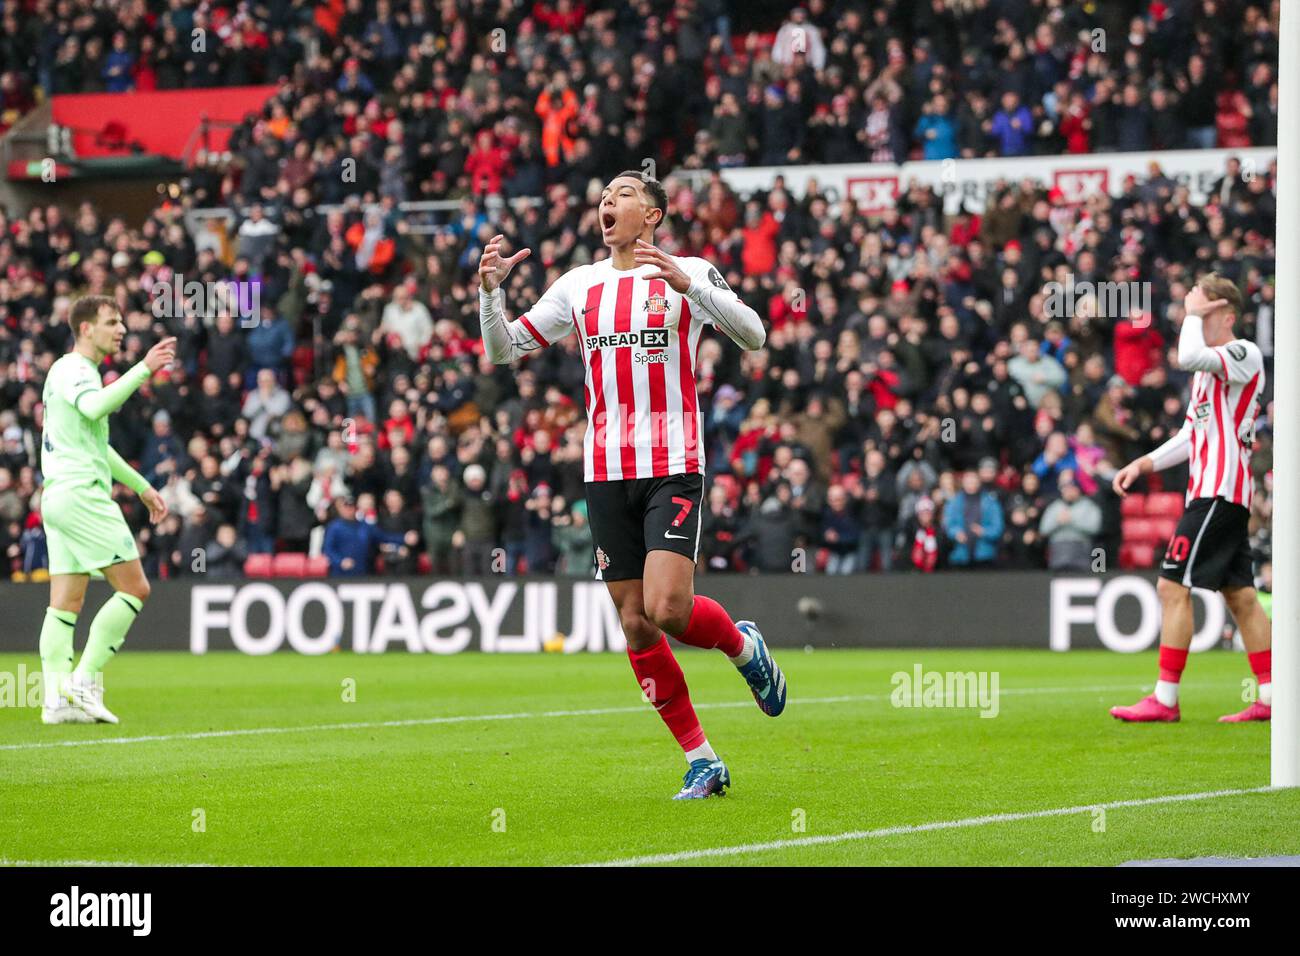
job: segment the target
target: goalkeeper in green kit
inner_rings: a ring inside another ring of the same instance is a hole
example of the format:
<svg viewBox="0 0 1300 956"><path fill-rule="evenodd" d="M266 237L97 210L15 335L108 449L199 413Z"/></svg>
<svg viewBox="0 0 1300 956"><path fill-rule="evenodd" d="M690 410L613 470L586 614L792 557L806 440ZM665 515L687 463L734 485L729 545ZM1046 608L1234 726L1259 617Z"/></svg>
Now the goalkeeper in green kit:
<svg viewBox="0 0 1300 956"><path fill-rule="evenodd" d="M166 338L149 350L144 359L107 387L103 387L98 368L103 359L118 352L127 331L121 314L112 298L90 295L77 300L71 309L70 322L75 339L75 348L52 364L43 388L44 424L41 457L43 480L41 514L48 544L51 597L39 638L45 689L42 719L45 724L119 722L103 703L102 667L116 653L150 592L131 532L111 493L114 478L138 494L156 525L168 512L160 495L108 445L109 416L157 371L171 363L175 356L175 338ZM75 669L73 637L91 574L102 574L114 592L91 621L87 644Z"/></svg>

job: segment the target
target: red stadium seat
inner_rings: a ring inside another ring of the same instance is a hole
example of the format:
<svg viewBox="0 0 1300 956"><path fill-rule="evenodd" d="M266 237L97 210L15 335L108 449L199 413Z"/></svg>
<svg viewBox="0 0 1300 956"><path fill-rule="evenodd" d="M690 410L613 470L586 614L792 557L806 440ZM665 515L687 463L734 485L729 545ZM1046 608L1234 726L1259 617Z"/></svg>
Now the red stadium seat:
<svg viewBox="0 0 1300 956"><path fill-rule="evenodd" d="M1130 493L1121 501L1121 513L1123 517L1142 517L1147 515L1147 496L1135 493Z"/></svg>
<svg viewBox="0 0 1300 956"><path fill-rule="evenodd" d="M1121 546L1120 555L1120 568L1124 570L1144 569L1150 567L1154 564L1157 552L1156 548L1149 544L1127 543Z"/></svg>
<svg viewBox="0 0 1300 956"><path fill-rule="evenodd" d="M1178 523L1178 518L1170 517L1172 518L1156 518L1150 519L1152 527L1152 533L1155 538L1154 544L1166 544L1174 534Z"/></svg>
<svg viewBox="0 0 1300 956"><path fill-rule="evenodd" d="M302 578L306 576L306 554L297 552L277 553L272 560L272 573L275 578Z"/></svg>
<svg viewBox="0 0 1300 956"><path fill-rule="evenodd" d="M1177 518L1128 518L1123 521L1123 543L1144 544L1162 548L1173 534L1177 524Z"/></svg>
<svg viewBox="0 0 1300 956"><path fill-rule="evenodd" d="M1125 518L1122 522L1122 537L1124 542L1130 542L1149 543L1152 536L1151 526L1152 522L1145 518Z"/></svg>
<svg viewBox="0 0 1300 956"><path fill-rule="evenodd" d="M1182 516L1184 508L1184 496L1177 492L1159 492L1147 496L1146 516L1153 518L1159 517L1176 519Z"/></svg>
<svg viewBox="0 0 1300 956"><path fill-rule="evenodd" d="M251 554L246 560L244 567L244 575L251 578L268 578L272 576L272 556L268 554Z"/></svg>
<svg viewBox="0 0 1300 956"><path fill-rule="evenodd" d="M308 557L306 563L305 576L310 577L319 578L328 576L329 570L329 561L327 557L323 555Z"/></svg>
<svg viewBox="0 0 1300 956"><path fill-rule="evenodd" d="M432 569L432 565L431 560L427 552L420 552L417 557L417 569L420 574L427 575L431 573Z"/></svg>
<svg viewBox="0 0 1300 956"><path fill-rule="evenodd" d="M312 379L314 370L315 354L314 348L310 345L299 345L293 352L291 358L291 366L294 383L300 387Z"/></svg>

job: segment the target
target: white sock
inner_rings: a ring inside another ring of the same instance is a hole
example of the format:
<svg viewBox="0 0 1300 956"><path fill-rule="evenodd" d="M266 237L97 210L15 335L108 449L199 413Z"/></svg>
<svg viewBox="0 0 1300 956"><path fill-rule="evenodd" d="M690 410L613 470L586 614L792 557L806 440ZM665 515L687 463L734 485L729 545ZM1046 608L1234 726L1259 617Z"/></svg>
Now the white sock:
<svg viewBox="0 0 1300 956"><path fill-rule="evenodd" d="M756 650L756 644L753 638L748 634L741 632L744 642L740 654L734 657L729 657L729 659L736 667L742 667L749 663L752 659Z"/></svg>
<svg viewBox="0 0 1300 956"><path fill-rule="evenodd" d="M689 763L702 758L706 758L711 761L715 761L719 759L706 738L699 746L685 753L686 760Z"/></svg>
<svg viewBox="0 0 1300 956"><path fill-rule="evenodd" d="M1178 703L1178 691L1179 687L1178 683L1170 682L1162 680L1157 680L1155 687L1155 695L1160 703L1168 707L1175 707Z"/></svg>
<svg viewBox="0 0 1300 956"><path fill-rule="evenodd" d="M1267 682L1258 684L1258 702L1263 705L1271 707L1271 682Z"/></svg>

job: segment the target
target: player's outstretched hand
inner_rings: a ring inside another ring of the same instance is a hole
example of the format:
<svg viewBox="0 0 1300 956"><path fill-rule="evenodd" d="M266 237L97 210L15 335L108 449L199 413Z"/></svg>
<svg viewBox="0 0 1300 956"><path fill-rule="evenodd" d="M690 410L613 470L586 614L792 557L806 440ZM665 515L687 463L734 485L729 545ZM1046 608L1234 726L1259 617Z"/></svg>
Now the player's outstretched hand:
<svg viewBox="0 0 1300 956"><path fill-rule="evenodd" d="M1120 497L1126 497L1128 488L1142 473L1140 461L1135 461L1116 472L1112 482L1113 491Z"/></svg>
<svg viewBox="0 0 1300 956"><path fill-rule="evenodd" d="M638 239L634 251L634 258L638 266L643 265L656 265L659 271L643 277L649 279L664 279L672 289L680 294L685 294L690 286L690 278L677 264L675 259L644 240Z"/></svg>
<svg viewBox="0 0 1300 956"><path fill-rule="evenodd" d="M176 337L167 337L153 346L145 356L144 361L152 374L173 363L176 353Z"/></svg>
<svg viewBox="0 0 1300 956"><path fill-rule="evenodd" d="M150 522L156 525L168 515L168 509L164 500L156 490L151 487L141 492L139 496L148 509Z"/></svg>
<svg viewBox="0 0 1300 956"><path fill-rule="evenodd" d="M491 292L503 282L513 267L531 254L531 250L526 248L509 257L501 257L500 252L504 236L499 234L491 238L486 246L480 260L479 271L481 287L485 292Z"/></svg>

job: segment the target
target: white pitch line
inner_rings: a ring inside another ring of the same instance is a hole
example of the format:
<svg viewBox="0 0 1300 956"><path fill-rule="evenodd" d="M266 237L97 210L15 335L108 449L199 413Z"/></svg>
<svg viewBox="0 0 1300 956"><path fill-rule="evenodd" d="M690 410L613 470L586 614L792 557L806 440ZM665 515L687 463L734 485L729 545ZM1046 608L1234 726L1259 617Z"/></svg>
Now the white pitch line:
<svg viewBox="0 0 1300 956"><path fill-rule="evenodd" d="M990 815L912 825L903 825L834 834L642 856L577 865L587 867L625 867L676 863L707 858L727 857L778 850L883 838L892 836L1080 814L1095 811L1204 800L1269 792L1280 788L1264 787L1222 790L1115 801L1044 810Z"/></svg>
<svg viewBox="0 0 1300 956"><path fill-rule="evenodd" d="M53 867L159 867L176 868L209 867L213 864L199 863L143 863L132 861L63 860L13 860L5 858L0 858L0 867L42 868Z"/></svg>
<svg viewBox="0 0 1300 956"><path fill-rule="evenodd" d="M784 849L831 844L915 833L1071 815L1094 811L1194 801L1271 792L1282 789L1264 786L1245 789L1233 789L1125 800L1063 808L992 815L914 825L902 825L867 831L854 831L838 834L637 857L578 865L585 867L621 867L673 863L704 858L730 856ZM196 863L142 863L131 861L60 860L13 860L0 857L0 866L37 868L42 867L208 867L214 864Z"/></svg>
<svg viewBox="0 0 1300 956"><path fill-rule="evenodd" d="M235 729L186 733L29 742L0 745L0 751L36 750L66 747L83 747L280 734L426 726L474 722L597 716L642 712L646 708L642 705L591 709L461 715L381 721ZM999 690L1000 695L1018 695L1060 693L1085 693L1131 689L1133 684L1085 687L1028 688ZM855 695L792 699L791 704L804 705L886 701L891 695ZM697 710L740 708L753 707L753 702L741 701L694 704Z"/></svg>

